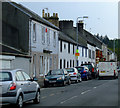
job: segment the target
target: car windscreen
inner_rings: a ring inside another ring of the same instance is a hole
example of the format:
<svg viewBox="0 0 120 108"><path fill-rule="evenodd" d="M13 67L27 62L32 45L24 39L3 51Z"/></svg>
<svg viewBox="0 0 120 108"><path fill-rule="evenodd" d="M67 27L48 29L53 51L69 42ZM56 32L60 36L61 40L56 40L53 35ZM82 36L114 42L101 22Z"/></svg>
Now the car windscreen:
<svg viewBox="0 0 120 108"><path fill-rule="evenodd" d="M83 65L85 66L89 69L93 68L92 67L91 65Z"/></svg>
<svg viewBox="0 0 120 108"><path fill-rule="evenodd" d="M71 69L66 69L68 73L73 72L74 72L74 69L70 68Z"/></svg>
<svg viewBox="0 0 120 108"><path fill-rule="evenodd" d="M49 71L47 75L63 75L63 71L61 70L53 70Z"/></svg>
<svg viewBox="0 0 120 108"><path fill-rule="evenodd" d="M82 71L84 68L85 67L76 67L78 71Z"/></svg>
<svg viewBox="0 0 120 108"><path fill-rule="evenodd" d="M10 72L0 72L0 81L12 81L12 76Z"/></svg>

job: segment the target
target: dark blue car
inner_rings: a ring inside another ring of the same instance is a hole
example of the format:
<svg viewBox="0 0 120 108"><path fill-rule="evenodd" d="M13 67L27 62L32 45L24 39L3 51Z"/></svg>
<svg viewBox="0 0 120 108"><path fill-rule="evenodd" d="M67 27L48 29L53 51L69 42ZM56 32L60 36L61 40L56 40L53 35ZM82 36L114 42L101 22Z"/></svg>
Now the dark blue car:
<svg viewBox="0 0 120 108"><path fill-rule="evenodd" d="M91 74L89 70L86 66L80 66L76 67L78 71L81 75L81 78L85 80L91 79Z"/></svg>

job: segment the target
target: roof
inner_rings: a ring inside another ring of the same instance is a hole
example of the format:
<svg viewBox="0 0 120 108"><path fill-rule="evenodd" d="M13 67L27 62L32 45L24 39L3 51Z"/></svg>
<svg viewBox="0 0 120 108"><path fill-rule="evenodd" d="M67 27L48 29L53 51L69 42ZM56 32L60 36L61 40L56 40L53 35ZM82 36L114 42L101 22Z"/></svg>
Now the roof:
<svg viewBox="0 0 120 108"><path fill-rule="evenodd" d="M69 37L75 41L77 44L76 39L76 28L72 27L74 28L70 28L64 29L66 28L62 29L62 33L63 32ZM80 46L87 47L87 41L81 36L82 34L81 35L79 31L78 34L78 43Z"/></svg>
<svg viewBox="0 0 120 108"><path fill-rule="evenodd" d="M72 38L68 35L60 31L59 34L59 39L64 41L69 42L73 44L77 45L77 42ZM85 47L87 46L84 46L78 43L79 46Z"/></svg>
<svg viewBox="0 0 120 108"><path fill-rule="evenodd" d="M18 4L14 2L9 2L11 5L14 4L12 5L16 7L25 13L30 16L30 18L36 21L46 25L53 28L57 30L58 30L60 29L48 21L41 17L37 14L29 9L20 4Z"/></svg>

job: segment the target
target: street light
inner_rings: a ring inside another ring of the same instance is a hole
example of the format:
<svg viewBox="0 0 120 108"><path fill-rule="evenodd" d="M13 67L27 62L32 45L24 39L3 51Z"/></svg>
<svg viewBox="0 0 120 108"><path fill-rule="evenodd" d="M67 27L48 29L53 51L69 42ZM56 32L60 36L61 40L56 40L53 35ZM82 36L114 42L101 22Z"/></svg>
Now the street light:
<svg viewBox="0 0 120 108"><path fill-rule="evenodd" d="M76 51L78 53L78 20L80 18L84 19L82 21L84 21L85 18L88 18L88 16L83 16L83 17L77 17L77 20L76 20L76 27L77 27L77 29L76 30L77 51ZM77 66L78 66L78 60L77 60ZM77 59L78 59L78 58Z"/></svg>

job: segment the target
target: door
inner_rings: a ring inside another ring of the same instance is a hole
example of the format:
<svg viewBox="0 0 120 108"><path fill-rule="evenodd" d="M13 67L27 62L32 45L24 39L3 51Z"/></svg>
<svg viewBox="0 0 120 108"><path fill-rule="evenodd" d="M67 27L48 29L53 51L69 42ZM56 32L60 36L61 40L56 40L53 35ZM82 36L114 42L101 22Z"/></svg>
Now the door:
<svg viewBox="0 0 120 108"><path fill-rule="evenodd" d="M24 95L24 99L25 101L28 100L28 95L27 94L28 90L28 86L27 82L26 82L24 77L21 71L17 71L16 74L16 84L17 82L16 86L17 84L17 89L20 89L20 87Z"/></svg>
<svg viewBox="0 0 120 108"><path fill-rule="evenodd" d="M35 81L30 81L31 77L30 79L29 75L24 72L22 72L24 76L26 84L27 84L27 95L28 99L34 99L36 94L36 88L37 84L35 83L33 82Z"/></svg>

